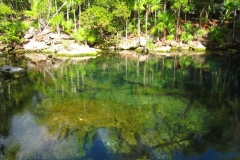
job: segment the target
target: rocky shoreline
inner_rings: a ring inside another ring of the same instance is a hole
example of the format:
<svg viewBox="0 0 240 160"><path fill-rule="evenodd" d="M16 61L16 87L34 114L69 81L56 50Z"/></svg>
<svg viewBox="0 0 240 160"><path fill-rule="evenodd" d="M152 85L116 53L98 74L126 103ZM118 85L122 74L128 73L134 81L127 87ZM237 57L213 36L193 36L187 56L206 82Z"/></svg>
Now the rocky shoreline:
<svg viewBox="0 0 240 160"><path fill-rule="evenodd" d="M37 53L48 54L53 55L57 57L76 57L95 56L100 53L104 50L120 50L118 51L131 50L138 52L136 53L145 54L170 55L176 51L185 53L192 52L205 52L207 48L212 42L200 41L202 40L194 41L189 41L188 43L184 43L180 41L170 40L160 41L153 37L139 37L129 38L127 41L124 37L119 43L114 46L100 47L93 48L86 45L81 45L76 42L69 34L63 33L55 33L51 32L51 28L48 28L41 32L34 28L35 27L30 27L26 33L23 40L22 44L16 46L12 46L0 43L0 53L12 53L10 52L19 53ZM236 53L238 48L231 46L227 43L221 43L223 44L212 45L221 50L227 50L232 53ZM148 43L151 42L151 44Z"/></svg>

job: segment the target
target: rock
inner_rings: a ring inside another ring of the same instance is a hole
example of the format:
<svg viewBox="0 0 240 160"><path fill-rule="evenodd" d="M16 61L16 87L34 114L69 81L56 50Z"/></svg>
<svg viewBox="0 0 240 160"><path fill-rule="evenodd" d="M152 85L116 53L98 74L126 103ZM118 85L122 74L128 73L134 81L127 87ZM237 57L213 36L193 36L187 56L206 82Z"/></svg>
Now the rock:
<svg viewBox="0 0 240 160"><path fill-rule="evenodd" d="M189 50L189 46L186 44L184 44L181 42L172 41L171 44L172 47L171 50Z"/></svg>
<svg viewBox="0 0 240 160"><path fill-rule="evenodd" d="M56 44L61 44L62 43L60 38L55 38L57 39L53 39L53 43Z"/></svg>
<svg viewBox="0 0 240 160"><path fill-rule="evenodd" d="M158 47L164 46L162 45L164 44L160 41L158 41L154 44Z"/></svg>
<svg viewBox="0 0 240 160"><path fill-rule="evenodd" d="M171 46L161 46L163 47L158 47L152 50L155 52L169 52L171 50Z"/></svg>
<svg viewBox="0 0 240 160"><path fill-rule="evenodd" d="M62 34L58 35L60 34L50 33L49 36L51 39L72 39L71 36L70 36L66 34Z"/></svg>
<svg viewBox="0 0 240 160"><path fill-rule="evenodd" d="M0 68L0 70L5 76L9 76L13 78L19 78L26 75L27 73L25 69L16 67L12 67L7 65L4 65L4 66Z"/></svg>
<svg viewBox="0 0 240 160"><path fill-rule="evenodd" d="M145 47L138 47L138 48L134 50L138 53L144 54L148 54L149 52L149 50Z"/></svg>
<svg viewBox="0 0 240 160"><path fill-rule="evenodd" d="M172 41L173 40L165 40L163 44L163 46L170 46Z"/></svg>
<svg viewBox="0 0 240 160"><path fill-rule="evenodd" d="M34 34L36 33L36 29L35 28L31 26L26 33L24 37L24 39L29 39L33 38Z"/></svg>
<svg viewBox="0 0 240 160"><path fill-rule="evenodd" d="M46 35L51 33L51 31L47 28L45 29L41 32L42 35Z"/></svg>
<svg viewBox="0 0 240 160"><path fill-rule="evenodd" d="M135 48L139 47L139 39L131 39L133 40L129 40L125 41L125 40L120 42L119 47L119 49L126 50L133 49L137 49Z"/></svg>
<svg viewBox="0 0 240 160"><path fill-rule="evenodd" d="M29 39L33 38L34 35L32 34L25 34L24 39Z"/></svg>
<svg viewBox="0 0 240 160"><path fill-rule="evenodd" d="M57 52L65 50L65 48L63 44L58 44L56 45L52 45L51 49L50 50L54 51L52 52Z"/></svg>
<svg viewBox="0 0 240 160"><path fill-rule="evenodd" d="M188 44L191 49L195 51L205 51L206 49L207 48L200 43L202 42L196 41L189 41Z"/></svg>
<svg viewBox="0 0 240 160"><path fill-rule="evenodd" d="M64 46L64 48L60 50L58 50L56 56L62 56L66 57L68 56L72 57L81 56L94 56L98 54L98 53L102 51L99 49L91 48L88 46L83 46L76 43L72 44L67 45L69 46Z"/></svg>
<svg viewBox="0 0 240 160"><path fill-rule="evenodd" d="M145 47L147 42L147 39L144 37L140 37L139 42L140 40L140 46Z"/></svg>
<svg viewBox="0 0 240 160"><path fill-rule="evenodd" d="M30 42L26 43L28 44L23 45L23 48L26 50L42 50L47 48L47 44L46 46L45 42L39 42L34 40L30 40Z"/></svg>
<svg viewBox="0 0 240 160"><path fill-rule="evenodd" d="M5 50L5 46L2 44L0 44L0 51L4 51Z"/></svg>

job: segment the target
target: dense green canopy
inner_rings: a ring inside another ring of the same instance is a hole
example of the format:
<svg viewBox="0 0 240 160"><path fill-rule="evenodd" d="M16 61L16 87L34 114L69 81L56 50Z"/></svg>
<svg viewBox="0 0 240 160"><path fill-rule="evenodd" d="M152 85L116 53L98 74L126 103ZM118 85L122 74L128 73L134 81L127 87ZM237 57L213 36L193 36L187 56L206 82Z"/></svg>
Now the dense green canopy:
<svg viewBox="0 0 240 160"><path fill-rule="evenodd" d="M99 43L103 41L110 43L114 43L113 39L119 38L119 35L127 37L131 36L147 36L151 35L163 40L168 39L178 39L185 41L196 39L205 35L210 28L210 39L217 41L223 41L223 30L233 31L233 39L235 30L240 27L238 15L240 3L240 0L205 0L201 1L191 0L132 0L119 0L115 1L111 0L54 0L16 0L14 1L0 0L0 17L1 21L0 25L1 41L12 42L21 42L22 31L27 29L26 24L33 25L37 28L42 27L37 24L41 20L45 21L43 28L49 25L56 30L60 29L73 35L79 42ZM12 29L18 27L23 22L20 30ZM82 34L83 30L87 34ZM3 37L7 35L8 38ZM5 23L6 21L11 23ZM14 25L16 23L19 25Z"/></svg>

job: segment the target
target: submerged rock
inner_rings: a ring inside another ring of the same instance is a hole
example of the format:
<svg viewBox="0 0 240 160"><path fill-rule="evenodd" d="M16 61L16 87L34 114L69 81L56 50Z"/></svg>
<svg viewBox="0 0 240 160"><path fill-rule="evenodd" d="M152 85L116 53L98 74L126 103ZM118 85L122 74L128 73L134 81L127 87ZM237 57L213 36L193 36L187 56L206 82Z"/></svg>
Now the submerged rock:
<svg viewBox="0 0 240 160"><path fill-rule="evenodd" d="M27 73L25 69L17 67L13 67L6 65L2 66L4 67L0 67L0 71L6 76L9 76L13 78L19 78L25 76Z"/></svg>

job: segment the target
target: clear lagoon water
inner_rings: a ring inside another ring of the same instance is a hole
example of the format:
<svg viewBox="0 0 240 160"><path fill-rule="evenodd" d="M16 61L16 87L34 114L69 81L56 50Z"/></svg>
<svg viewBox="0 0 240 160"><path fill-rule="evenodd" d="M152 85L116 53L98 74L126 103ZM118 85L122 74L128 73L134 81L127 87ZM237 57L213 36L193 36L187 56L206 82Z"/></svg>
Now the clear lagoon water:
<svg viewBox="0 0 240 160"><path fill-rule="evenodd" d="M86 60L80 60L76 58L65 60L57 60L46 62L33 63L27 60L17 61L4 57L0 57L0 64L16 65L27 69L28 75L19 79L6 79L1 74L0 83L0 159L78 159L83 160L87 159L98 160L137 159L170 160L240 159L240 153L240 59L240 55L222 56L210 54L186 56L164 57L110 53L112 54L103 54L97 57Z"/></svg>

